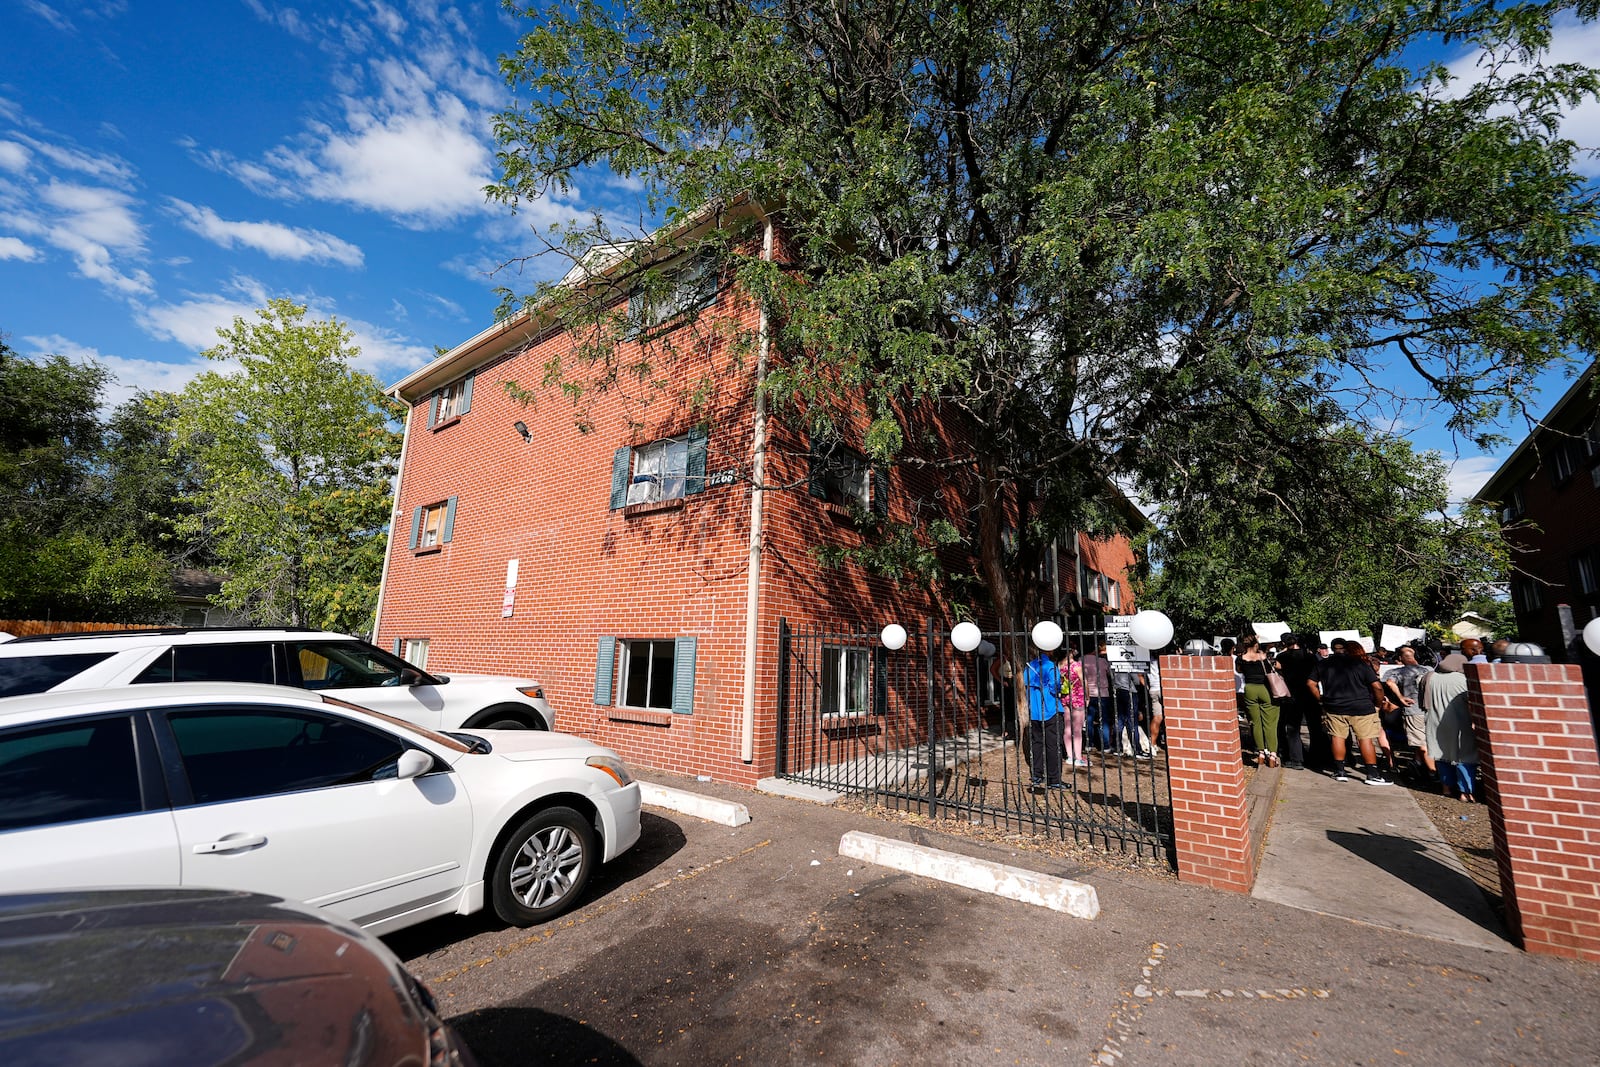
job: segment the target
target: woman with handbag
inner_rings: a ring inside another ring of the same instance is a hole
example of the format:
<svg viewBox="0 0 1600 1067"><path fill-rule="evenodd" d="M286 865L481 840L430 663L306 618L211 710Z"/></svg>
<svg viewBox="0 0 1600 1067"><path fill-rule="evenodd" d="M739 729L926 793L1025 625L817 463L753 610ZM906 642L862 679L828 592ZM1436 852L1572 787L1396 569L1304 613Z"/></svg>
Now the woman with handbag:
<svg viewBox="0 0 1600 1067"><path fill-rule="evenodd" d="M1279 710L1269 687L1269 673L1275 676L1275 672L1271 671L1271 662L1260 646L1259 639L1252 634L1243 637L1238 645L1235 668L1244 680L1244 704L1251 724L1252 736L1258 766L1281 766L1277 751Z"/></svg>

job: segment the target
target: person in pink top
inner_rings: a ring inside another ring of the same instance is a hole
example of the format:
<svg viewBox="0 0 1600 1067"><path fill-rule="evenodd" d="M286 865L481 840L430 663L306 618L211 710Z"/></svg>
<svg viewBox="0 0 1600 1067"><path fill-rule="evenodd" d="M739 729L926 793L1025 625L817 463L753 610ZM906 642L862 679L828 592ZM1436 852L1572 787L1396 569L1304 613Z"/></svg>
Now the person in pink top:
<svg viewBox="0 0 1600 1067"><path fill-rule="evenodd" d="M1085 768L1089 766L1084 754L1084 729L1087 695L1084 672L1077 648L1070 648L1061 665L1062 689L1062 707L1064 715L1065 746L1064 753L1066 765L1075 768Z"/></svg>
<svg viewBox="0 0 1600 1067"><path fill-rule="evenodd" d="M1106 645L1101 643L1096 650L1084 657L1079 663L1084 679L1088 708L1087 720L1090 737L1090 747L1103 751L1111 751L1113 699L1109 662L1106 656Z"/></svg>

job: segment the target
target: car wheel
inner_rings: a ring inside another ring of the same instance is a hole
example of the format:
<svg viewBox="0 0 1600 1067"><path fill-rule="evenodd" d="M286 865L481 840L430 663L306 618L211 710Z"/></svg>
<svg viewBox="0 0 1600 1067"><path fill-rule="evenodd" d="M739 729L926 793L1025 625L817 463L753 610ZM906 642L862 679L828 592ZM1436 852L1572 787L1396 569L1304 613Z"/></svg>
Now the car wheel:
<svg viewBox="0 0 1600 1067"><path fill-rule="evenodd" d="M535 813L520 823L508 838L495 863L491 891L493 909L502 920L515 926L527 926L547 921L571 907L585 888L594 862L596 836L591 824L578 812L568 807L552 807Z"/></svg>
<svg viewBox="0 0 1600 1067"><path fill-rule="evenodd" d="M541 730L546 728L543 720L536 710L511 707L492 708L483 713L482 721L473 724L471 729L516 730L528 729Z"/></svg>

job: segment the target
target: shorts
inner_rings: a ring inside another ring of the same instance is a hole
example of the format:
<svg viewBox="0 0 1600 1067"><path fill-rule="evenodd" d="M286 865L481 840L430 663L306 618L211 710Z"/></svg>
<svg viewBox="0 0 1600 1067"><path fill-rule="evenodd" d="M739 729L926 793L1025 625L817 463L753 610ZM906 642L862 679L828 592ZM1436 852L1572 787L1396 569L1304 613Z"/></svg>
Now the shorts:
<svg viewBox="0 0 1600 1067"><path fill-rule="evenodd" d="M1413 713L1408 709L1404 717L1404 724L1406 740L1409 745L1419 748L1424 747L1426 743L1426 713Z"/></svg>
<svg viewBox="0 0 1600 1067"><path fill-rule="evenodd" d="M1324 709L1323 717L1324 727L1332 738L1345 738L1353 731L1358 741L1374 741L1379 738L1381 732L1379 716L1375 711L1367 714L1342 714Z"/></svg>

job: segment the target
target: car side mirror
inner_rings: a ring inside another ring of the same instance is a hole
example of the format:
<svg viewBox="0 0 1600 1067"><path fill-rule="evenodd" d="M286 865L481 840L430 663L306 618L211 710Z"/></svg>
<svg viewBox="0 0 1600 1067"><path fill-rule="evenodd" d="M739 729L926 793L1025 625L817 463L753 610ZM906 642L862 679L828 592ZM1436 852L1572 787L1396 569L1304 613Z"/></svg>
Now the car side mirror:
<svg viewBox="0 0 1600 1067"><path fill-rule="evenodd" d="M397 770L397 778L402 780L415 778L431 770L434 764L434 758L427 753L417 749L409 749L398 759Z"/></svg>

